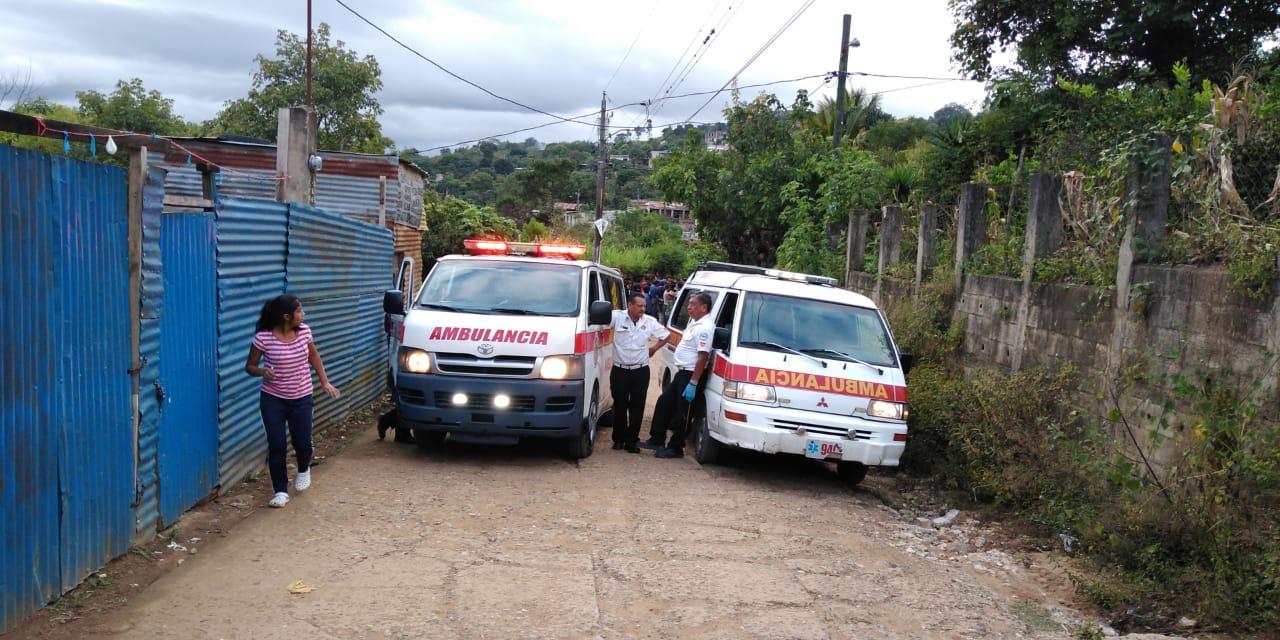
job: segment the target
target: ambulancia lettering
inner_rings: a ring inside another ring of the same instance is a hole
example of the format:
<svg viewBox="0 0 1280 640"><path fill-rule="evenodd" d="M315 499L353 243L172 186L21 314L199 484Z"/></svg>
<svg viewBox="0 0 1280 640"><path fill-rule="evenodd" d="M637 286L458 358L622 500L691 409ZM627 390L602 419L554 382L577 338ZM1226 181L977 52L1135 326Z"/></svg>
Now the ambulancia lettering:
<svg viewBox="0 0 1280 640"><path fill-rule="evenodd" d="M892 399L888 387L884 384L788 371L765 369L757 369L753 382L763 384L817 391L882 399Z"/></svg>
<svg viewBox="0 0 1280 640"><path fill-rule="evenodd" d="M548 344L548 332L537 332L526 330L511 330L476 328L460 327L443 327L437 326L432 329L428 340L498 343L509 343L543 345Z"/></svg>

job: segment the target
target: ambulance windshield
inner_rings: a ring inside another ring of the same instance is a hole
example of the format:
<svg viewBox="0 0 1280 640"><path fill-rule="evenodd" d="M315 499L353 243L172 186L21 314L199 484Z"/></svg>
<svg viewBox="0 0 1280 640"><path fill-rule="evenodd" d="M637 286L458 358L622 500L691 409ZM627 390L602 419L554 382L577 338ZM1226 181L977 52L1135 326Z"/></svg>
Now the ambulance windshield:
<svg viewBox="0 0 1280 640"><path fill-rule="evenodd" d="M747 296L742 313L738 344L756 348L770 348L769 343L789 349L817 357L842 360L842 354L876 366L896 367L897 363L886 328L876 310L822 301L751 292Z"/></svg>
<svg viewBox="0 0 1280 640"><path fill-rule="evenodd" d="M431 273L417 302L421 305L465 313L560 316L575 316L579 309L581 269L567 265L481 260L449 260L439 262Z"/></svg>

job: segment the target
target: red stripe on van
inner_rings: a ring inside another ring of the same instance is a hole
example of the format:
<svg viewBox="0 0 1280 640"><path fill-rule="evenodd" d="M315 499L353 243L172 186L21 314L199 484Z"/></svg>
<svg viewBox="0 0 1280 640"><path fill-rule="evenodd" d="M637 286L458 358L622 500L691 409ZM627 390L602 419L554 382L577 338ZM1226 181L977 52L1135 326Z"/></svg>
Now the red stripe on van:
<svg viewBox="0 0 1280 640"><path fill-rule="evenodd" d="M727 358L717 355L713 369L714 373L730 381L745 382L845 395L903 402L907 402L907 387L862 380L755 367L731 363Z"/></svg>
<svg viewBox="0 0 1280 640"><path fill-rule="evenodd" d="M581 354L588 353L604 347L610 345L613 337L611 328L600 329L600 330L577 333L575 339L575 354Z"/></svg>

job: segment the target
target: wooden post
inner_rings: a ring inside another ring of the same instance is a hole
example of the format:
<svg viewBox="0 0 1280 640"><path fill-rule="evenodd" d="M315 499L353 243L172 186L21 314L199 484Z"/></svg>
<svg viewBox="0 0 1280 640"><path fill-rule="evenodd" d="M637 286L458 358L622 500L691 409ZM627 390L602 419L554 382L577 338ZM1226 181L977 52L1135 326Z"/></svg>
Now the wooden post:
<svg viewBox="0 0 1280 640"><path fill-rule="evenodd" d="M285 176L277 184L277 201L284 203L291 202L311 204L313 191L312 180L313 175L308 162L314 150L311 146L311 130L309 112L303 107L288 107L279 109L276 168L277 176Z"/></svg>
<svg viewBox="0 0 1280 640"><path fill-rule="evenodd" d="M386 201L387 181L386 176L379 176L379 226L386 227Z"/></svg>
<svg viewBox="0 0 1280 640"><path fill-rule="evenodd" d="M139 450L138 432L140 424L140 373L141 369L140 342L142 255L142 221L143 201L147 172L148 152L146 147L138 147L130 150L127 178L127 236L128 250L127 254L129 283L130 364L132 431L135 461Z"/></svg>

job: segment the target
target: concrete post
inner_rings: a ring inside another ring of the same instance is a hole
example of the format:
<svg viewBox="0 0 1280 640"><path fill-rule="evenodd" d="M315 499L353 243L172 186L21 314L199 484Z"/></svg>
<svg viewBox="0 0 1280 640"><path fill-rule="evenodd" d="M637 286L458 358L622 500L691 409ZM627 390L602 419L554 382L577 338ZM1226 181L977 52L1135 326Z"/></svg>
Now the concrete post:
<svg viewBox="0 0 1280 640"><path fill-rule="evenodd" d="M1035 260L1051 255L1055 251L1062 245L1064 232L1060 198L1062 187L1061 177L1053 174L1037 173L1030 177L1029 204L1022 275L1024 282L1029 282L1032 277Z"/></svg>
<svg viewBox="0 0 1280 640"><path fill-rule="evenodd" d="M1062 245L1064 232L1060 198L1063 182L1058 174L1037 173L1030 177L1029 194L1029 204L1022 272L1022 283L1016 319L1017 323L1011 347L1011 369L1016 372L1022 368L1030 314L1035 261L1051 254Z"/></svg>
<svg viewBox="0 0 1280 640"><path fill-rule="evenodd" d="M1122 309L1128 309L1130 284L1133 265L1156 257L1163 251L1167 227L1171 176L1171 139L1166 134L1154 134L1136 146L1132 152L1126 186L1126 231L1120 247L1118 261L1116 307Z"/></svg>
<svg viewBox="0 0 1280 640"><path fill-rule="evenodd" d="M845 283L847 287L851 281L852 274L862 270L865 257L865 248L867 236L867 216L865 212L853 210L849 212L848 217L846 272Z"/></svg>
<svg viewBox="0 0 1280 640"><path fill-rule="evenodd" d="M315 116L303 107L287 107L279 110L278 123L276 170L278 176L285 176L277 184L277 201L311 204L313 175L308 160L315 151L312 145L311 129Z"/></svg>
<svg viewBox="0 0 1280 640"><path fill-rule="evenodd" d="M887 205L882 208L883 215L881 227L879 260L878 267L878 276L883 277L889 267L900 260L903 229L903 215L900 207L893 205Z"/></svg>
<svg viewBox="0 0 1280 640"><path fill-rule="evenodd" d="M963 282L964 267L968 260L986 243L987 225L985 208L988 188L985 184L969 182L961 185L959 201L957 211L955 270L956 292L960 293Z"/></svg>
<svg viewBox="0 0 1280 640"><path fill-rule="evenodd" d="M919 222L914 291L917 298L924 279L929 275L934 265L938 238L937 234L939 211L939 207L932 203L927 203L921 207Z"/></svg>

